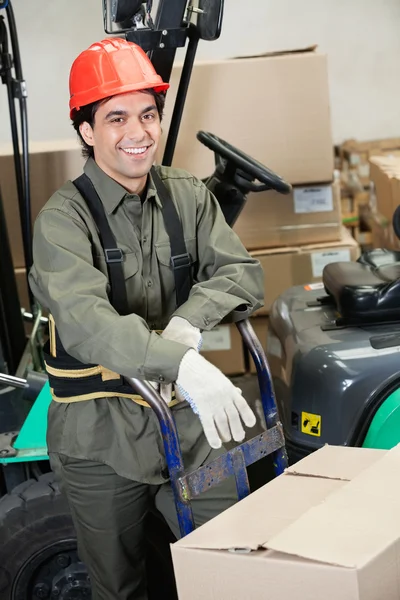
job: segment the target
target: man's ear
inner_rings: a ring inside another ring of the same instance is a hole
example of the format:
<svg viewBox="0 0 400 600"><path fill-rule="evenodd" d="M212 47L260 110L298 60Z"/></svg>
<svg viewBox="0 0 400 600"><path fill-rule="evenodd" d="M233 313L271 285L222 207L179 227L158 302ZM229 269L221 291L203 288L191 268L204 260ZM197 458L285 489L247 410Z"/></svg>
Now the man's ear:
<svg viewBox="0 0 400 600"><path fill-rule="evenodd" d="M86 143L86 144L90 146L94 146L93 131L93 129L89 123L85 121L85 122L81 123L79 127L79 130L82 137Z"/></svg>

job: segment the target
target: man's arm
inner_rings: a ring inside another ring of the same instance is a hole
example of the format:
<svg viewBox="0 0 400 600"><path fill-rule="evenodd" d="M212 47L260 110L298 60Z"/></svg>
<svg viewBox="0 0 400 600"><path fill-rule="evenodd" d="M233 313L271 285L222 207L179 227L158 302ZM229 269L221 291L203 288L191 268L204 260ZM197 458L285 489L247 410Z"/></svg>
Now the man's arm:
<svg viewBox="0 0 400 600"><path fill-rule="evenodd" d="M226 222L217 200L201 181L193 180L197 204L198 282L193 286L189 298L174 314L188 320L193 326L206 330L211 329L225 317L240 307L242 308L241 318L246 318L264 304L264 274L259 261L251 257L236 234Z"/></svg>
<svg viewBox="0 0 400 600"><path fill-rule="evenodd" d="M29 276L30 285L33 293L42 306L46 307L53 315L62 344L67 352L84 363L99 364L122 375L146 380L171 382L176 380L180 361L189 348L175 341L169 341L150 331L145 321L136 314L120 316L110 304L107 294L107 277L93 265L92 248L88 233L83 222L62 210L45 208L35 222L33 246L34 264Z"/></svg>

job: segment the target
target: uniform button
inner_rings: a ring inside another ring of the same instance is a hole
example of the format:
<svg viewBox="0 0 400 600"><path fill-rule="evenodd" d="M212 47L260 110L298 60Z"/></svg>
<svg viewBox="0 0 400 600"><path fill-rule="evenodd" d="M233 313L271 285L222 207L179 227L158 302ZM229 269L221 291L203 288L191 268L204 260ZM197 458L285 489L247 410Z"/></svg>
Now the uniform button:
<svg viewBox="0 0 400 600"><path fill-rule="evenodd" d="M153 283L151 280L148 280L147 282L147 286L150 287L152 287Z"/></svg>
<svg viewBox="0 0 400 600"><path fill-rule="evenodd" d="M208 318L204 318L204 323L207 327L209 324L209 319Z"/></svg>
<svg viewBox="0 0 400 600"><path fill-rule="evenodd" d="M159 376L158 380L160 380L158 381L162 383L166 380L165 379L163 376Z"/></svg>
<svg viewBox="0 0 400 600"><path fill-rule="evenodd" d="M143 244L147 242L147 237L143 237L142 242Z"/></svg>

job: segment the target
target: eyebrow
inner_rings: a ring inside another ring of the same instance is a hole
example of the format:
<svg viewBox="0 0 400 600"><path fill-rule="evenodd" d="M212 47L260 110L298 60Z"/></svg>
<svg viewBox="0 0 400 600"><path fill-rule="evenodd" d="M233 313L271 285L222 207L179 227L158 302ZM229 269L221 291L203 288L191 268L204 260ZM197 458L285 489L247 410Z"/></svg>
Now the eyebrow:
<svg viewBox="0 0 400 600"><path fill-rule="evenodd" d="M115 117L128 116L128 112L123 110L115 110L111 111L106 115L105 120L109 120L111 118ZM154 104L147 107L143 110L142 110L140 114L142 115L147 113L153 110L157 110L157 106Z"/></svg>

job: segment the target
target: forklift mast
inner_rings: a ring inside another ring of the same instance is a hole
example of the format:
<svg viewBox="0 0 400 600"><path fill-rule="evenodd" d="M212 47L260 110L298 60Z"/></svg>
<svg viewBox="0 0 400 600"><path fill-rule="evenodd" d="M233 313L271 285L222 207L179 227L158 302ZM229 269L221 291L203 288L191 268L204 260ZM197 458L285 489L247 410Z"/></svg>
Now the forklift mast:
<svg viewBox="0 0 400 600"><path fill-rule="evenodd" d="M124 35L126 39L139 45L149 56L157 72L166 83L170 81L177 48L184 47L188 39L188 44L166 143L162 164L171 167L186 98L199 40L213 41L219 38L221 32L224 4L224 0L197 0L196 7L194 0L160 0L154 20L151 16L152 0L145 2L134 0L104 0L104 23L105 31L110 34Z"/></svg>

